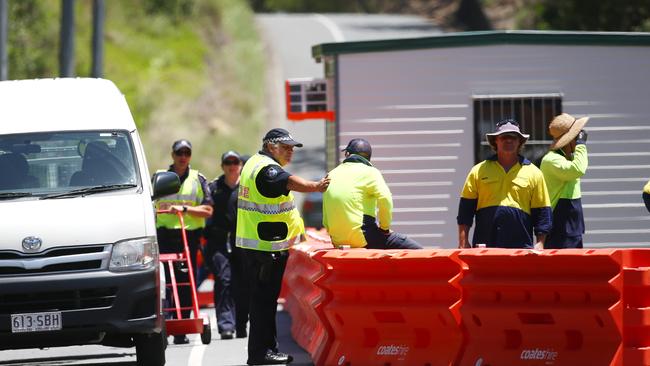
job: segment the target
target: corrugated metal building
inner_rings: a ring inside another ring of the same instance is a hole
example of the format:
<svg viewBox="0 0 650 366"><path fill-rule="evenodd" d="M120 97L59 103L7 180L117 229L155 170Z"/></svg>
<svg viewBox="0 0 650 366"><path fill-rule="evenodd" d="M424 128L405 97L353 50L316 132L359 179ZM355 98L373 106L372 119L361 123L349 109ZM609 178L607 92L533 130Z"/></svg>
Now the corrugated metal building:
<svg viewBox="0 0 650 366"><path fill-rule="evenodd" d="M458 244L456 218L459 193L471 167L490 153L484 137L501 118L514 117L531 136L524 154L533 161L540 159L550 143L546 125L554 115L564 112L577 116L590 116L588 144L590 167L582 182L586 227L585 244L592 247L611 246L650 246L650 218L641 200L641 189L650 176L650 33L613 33L497 31L450 34L424 38L323 44L313 47L313 58L324 63L330 109L336 112L335 121L327 124L327 161L329 170L341 161L340 151L352 137L365 137L373 144L373 162L383 173L394 195L394 230L406 233L428 246L454 247Z"/></svg>

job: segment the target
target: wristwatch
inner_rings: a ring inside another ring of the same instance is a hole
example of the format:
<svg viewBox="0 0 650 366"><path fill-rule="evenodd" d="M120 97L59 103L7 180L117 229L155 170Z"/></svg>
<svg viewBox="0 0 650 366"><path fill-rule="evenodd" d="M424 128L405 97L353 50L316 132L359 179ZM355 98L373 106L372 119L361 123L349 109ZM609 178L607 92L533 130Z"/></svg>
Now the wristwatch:
<svg viewBox="0 0 650 366"><path fill-rule="evenodd" d="M187 206L183 206L183 213L186 213L188 210Z"/></svg>

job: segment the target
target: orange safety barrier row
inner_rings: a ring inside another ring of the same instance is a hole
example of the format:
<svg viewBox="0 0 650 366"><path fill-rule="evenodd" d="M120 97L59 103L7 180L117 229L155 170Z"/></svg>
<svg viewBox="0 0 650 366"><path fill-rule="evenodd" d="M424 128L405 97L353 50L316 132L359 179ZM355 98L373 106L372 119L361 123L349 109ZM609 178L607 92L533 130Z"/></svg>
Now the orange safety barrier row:
<svg viewBox="0 0 650 366"><path fill-rule="evenodd" d="M468 341L459 364L464 365L591 365L609 365L617 353L621 340L621 329L620 318L615 315L621 311L619 287L621 268L608 251L558 250L533 254L528 250L483 249L465 251L459 256L468 266L461 282L463 290L462 320L467 332Z"/></svg>
<svg viewBox="0 0 650 366"><path fill-rule="evenodd" d="M333 331L334 340L323 365L450 365L457 357L462 345L462 337L458 309L461 291L457 284L461 271L461 266L454 256L459 251L443 250L391 251L381 250L332 250L323 255L315 257L330 273L317 283L331 292L334 297L322 308Z"/></svg>
<svg viewBox="0 0 650 366"><path fill-rule="evenodd" d="M325 268L312 257L324 254L323 249L332 249L331 244L317 243L295 245L291 251L283 280L283 288L287 289L285 293L285 306L291 315L292 319L292 335L299 345L310 353L315 364L323 364L319 361L326 355L332 340L330 328L322 313L322 305L328 296L322 288L316 286L317 280L326 274Z"/></svg>
<svg viewBox="0 0 650 366"><path fill-rule="evenodd" d="M416 365L507 366L513 365L548 366L639 366L650 365L650 249L584 249L533 251L527 250L495 249L386 251L360 249L315 251L303 248L292 252L286 275L291 278L290 299L294 338L311 354L315 365Z"/></svg>
<svg viewBox="0 0 650 366"><path fill-rule="evenodd" d="M622 276L623 280L621 302L623 322L623 347L622 362L615 365L650 365L650 250L626 250L617 252L617 258L623 267Z"/></svg>

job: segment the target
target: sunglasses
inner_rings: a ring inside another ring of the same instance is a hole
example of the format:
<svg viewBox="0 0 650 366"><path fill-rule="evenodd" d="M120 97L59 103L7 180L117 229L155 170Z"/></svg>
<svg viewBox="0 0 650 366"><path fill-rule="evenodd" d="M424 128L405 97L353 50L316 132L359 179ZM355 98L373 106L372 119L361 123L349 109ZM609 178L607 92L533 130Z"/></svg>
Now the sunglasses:
<svg viewBox="0 0 650 366"><path fill-rule="evenodd" d="M173 153L177 156L188 156L188 157L192 155L191 151L187 150L181 150Z"/></svg>
<svg viewBox="0 0 650 366"><path fill-rule="evenodd" d="M504 125L509 124L519 127L519 123L516 121L512 119L506 119L496 123L496 127L500 127Z"/></svg>
<svg viewBox="0 0 650 366"><path fill-rule="evenodd" d="M222 163L222 164L227 166L234 165L238 165L241 163L237 160L227 160Z"/></svg>

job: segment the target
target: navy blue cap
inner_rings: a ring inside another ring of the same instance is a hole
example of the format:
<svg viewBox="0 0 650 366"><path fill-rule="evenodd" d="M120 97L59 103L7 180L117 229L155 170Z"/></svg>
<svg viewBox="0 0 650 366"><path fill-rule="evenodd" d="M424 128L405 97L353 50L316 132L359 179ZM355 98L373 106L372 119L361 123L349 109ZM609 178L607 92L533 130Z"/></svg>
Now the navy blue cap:
<svg viewBox="0 0 650 366"><path fill-rule="evenodd" d="M190 151L192 150L192 146L190 142L189 141L185 139L181 139L174 142L172 146L172 151L175 152L176 152L184 148L189 149Z"/></svg>
<svg viewBox="0 0 650 366"><path fill-rule="evenodd" d="M230 150L222 154L221 158L221 162L223 163L228 159L235 159L239 161L241 161L241 157L237 152L233 150Z"/></svg>
<svg viewBox="0 0 650 366"><path fill-rule="evenodd" d="M351 154L356 154L364 157L369 160L370 160L372 153L372 149L370 144L367 140L360 138L354 138L348 143L347 147L341 150L343 152L347 151Z"/></svg>
<svg viewBox="0 0 650 366"><path fill-rule="evenodd" d="M280 128L274 128L267 132L263 139L263 143L280 143L293 146L299 147L303 147L303 144L295 140L287 130Z"/></svg>

